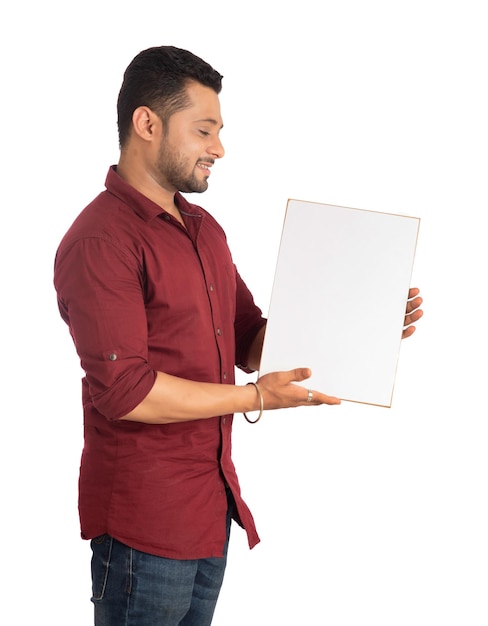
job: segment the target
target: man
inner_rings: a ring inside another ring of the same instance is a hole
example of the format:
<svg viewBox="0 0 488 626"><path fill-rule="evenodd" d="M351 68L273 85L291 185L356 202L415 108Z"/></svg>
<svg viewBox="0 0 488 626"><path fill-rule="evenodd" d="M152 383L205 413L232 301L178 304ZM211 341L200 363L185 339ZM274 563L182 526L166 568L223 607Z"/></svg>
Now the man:
<svg viewBox="0 0 488 626"><path fill-rule="evenodd" d="M109 169L104 190L77 218L61 242L56 256L54 281L61 315L68 325L84 370L83 393L85 443L81 460L79 504L82 538L91 539L93 598L97 626L204 626L211 623L224 572L231 518L245 528L251 549L259 540L252 516L243 499L231 457L232 413L310 405L339 404L340 400L300 385L311 373L305 368L268 374L249 385L235 386L234 366L250 372L258 369L266 322L234 265L222 229L204 209L188 202L180 193L205 192L212 165L225 154L219 135L222 125L219 98L222 77L204 61L185 50L159 46L139 53L127 68L118 99L119 163ZM421 314L418 290L411 290L403 336L409 336Z"/></svg>

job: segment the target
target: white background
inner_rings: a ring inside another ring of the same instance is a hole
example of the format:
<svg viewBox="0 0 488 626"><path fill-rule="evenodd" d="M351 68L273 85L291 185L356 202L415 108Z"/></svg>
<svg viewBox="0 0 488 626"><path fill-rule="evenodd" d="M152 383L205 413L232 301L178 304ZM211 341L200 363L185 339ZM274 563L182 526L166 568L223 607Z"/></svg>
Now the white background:
<svg viewBox="0 0 488 626"><path fill-rule="evenodd" d="M268 306L286 201L291 198L419 216L422 220L412 283L422 288L426 312L415 336L402 344L392 409L352 405L269 412L253 427L236 415L234 454L245 496L254 513L263 543L249 552L242 530L234 528L227 574L214 622L215 626L310 624L333 626L487 625L488 556L486 358L486 306L487 112L487 22L482 1L304 0L296 4L274 1L155 2L91 1L80 3L31 1L5 4L1 16L2 330L1 520L4 623L83 626L92 623L88 544L80 539L77 514L77 479L82 440L79 368L68 331L58 315L52 283L52 262L58 241L79 211L102 189L107 168L118 159L115 102L125 67L140 50L153 45L174 44L202 56L224 75L222 98L226 158L214 167L209 192L197 198L224 226L238 267L265 313ZM375 307L374 297L363 306Z"/></svg>

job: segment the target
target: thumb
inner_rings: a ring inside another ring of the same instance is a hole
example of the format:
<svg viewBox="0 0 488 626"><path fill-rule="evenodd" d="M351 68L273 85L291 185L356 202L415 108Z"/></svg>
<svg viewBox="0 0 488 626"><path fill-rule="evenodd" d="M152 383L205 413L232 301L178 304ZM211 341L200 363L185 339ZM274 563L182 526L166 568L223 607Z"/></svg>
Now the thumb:
<svg viewBox="0 0 488 626"><path fill-rule="evenodd" d="M312 374L311 370L308 368L297 368L294 370L292 370L293 378L292 380L299 382L304 380L310 377Z"/></svg>

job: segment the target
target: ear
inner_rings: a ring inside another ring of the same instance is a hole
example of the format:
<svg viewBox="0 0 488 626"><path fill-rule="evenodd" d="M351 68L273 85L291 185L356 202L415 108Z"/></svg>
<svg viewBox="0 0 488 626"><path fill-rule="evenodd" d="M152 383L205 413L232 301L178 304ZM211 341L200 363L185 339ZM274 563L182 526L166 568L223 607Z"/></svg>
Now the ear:
<svg viewBox="0 0 488 626"><path fill-rule="evenodd" d="M136 134L145 141L153 141L155 137L162 131L162 123L160 119L152 110L145 106L142 106L135 109L132 117L133 129Z"/></svg>

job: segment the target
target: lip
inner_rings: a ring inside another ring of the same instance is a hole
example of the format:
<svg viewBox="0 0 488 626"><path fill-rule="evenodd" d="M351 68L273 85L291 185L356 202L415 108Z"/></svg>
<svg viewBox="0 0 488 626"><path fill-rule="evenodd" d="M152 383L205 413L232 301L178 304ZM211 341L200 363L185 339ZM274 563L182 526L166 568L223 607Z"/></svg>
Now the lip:
<svg viewBox="0 0 488 626"><path fill-rule="evenodd" d="M208 176L210 175L210 168L212 167L212 163L202 162L198 162L197 164L197 168L201 170Z"/></svg>
<svg viewBox="0 0 488 626"><path fill-rule="evenodd" d="M198 159L196 165L198 166L209 169L214 165L215 161L212 159L210 159L207 161L203 159Z"/></svg>

